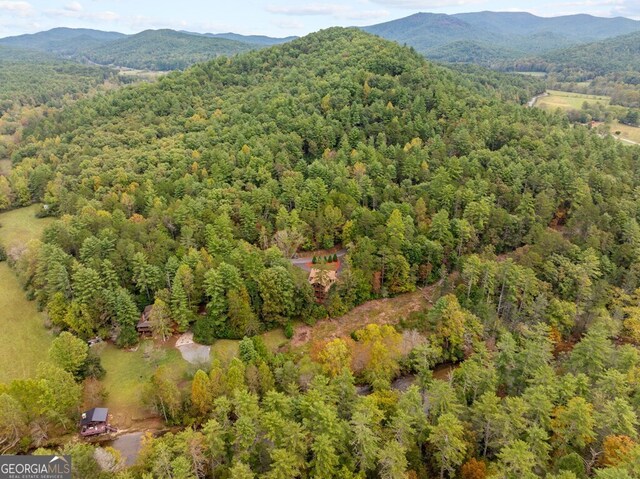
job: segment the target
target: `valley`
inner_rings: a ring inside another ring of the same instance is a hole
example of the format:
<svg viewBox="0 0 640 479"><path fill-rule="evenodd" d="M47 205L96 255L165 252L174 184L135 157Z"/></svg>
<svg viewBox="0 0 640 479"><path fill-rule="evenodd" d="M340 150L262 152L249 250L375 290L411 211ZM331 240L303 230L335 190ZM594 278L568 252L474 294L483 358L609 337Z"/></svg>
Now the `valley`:
<svg viewBox="0 0 640 479"><path fill-rule="evenodd" d="M545 18L515 12L419 13L367 27L329 27L299 37L197 33L160 28L131 33L68 27L0 39L0 145L0 329L0 453L69 456L73 479L430 479L634 479L640 472L640 157L634 40L640 31L639 20L572 15ZM262 13L315 21L326 12L272 5ZM90 6L68 5L75 25Z"/></svg>

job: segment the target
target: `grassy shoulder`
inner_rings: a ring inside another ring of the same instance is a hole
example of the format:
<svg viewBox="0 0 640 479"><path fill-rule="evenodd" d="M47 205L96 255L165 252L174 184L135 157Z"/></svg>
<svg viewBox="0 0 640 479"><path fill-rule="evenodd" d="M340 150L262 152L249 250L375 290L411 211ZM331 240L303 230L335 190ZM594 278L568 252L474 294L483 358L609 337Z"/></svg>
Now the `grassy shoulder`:
<svg viewBox="0 0 640 479"><path fill-rule="evenodd" d="M3 340L0 349L0 383L33 376L39 363L47 359L46 353L54 337L43 327L44 315L36 310L35 303L27 300L16 276L7 263L3 261L0 265L0 328Z"/></svg>

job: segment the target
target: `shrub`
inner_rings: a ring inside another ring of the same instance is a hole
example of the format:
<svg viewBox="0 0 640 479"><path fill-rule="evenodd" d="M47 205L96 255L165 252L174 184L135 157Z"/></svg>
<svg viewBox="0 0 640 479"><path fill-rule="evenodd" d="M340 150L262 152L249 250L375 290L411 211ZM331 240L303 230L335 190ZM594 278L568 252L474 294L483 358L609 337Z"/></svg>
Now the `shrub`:
<svg viewBox="0 0 640 479"><path fill-rule="evenodd" d="M292 338L294 333L294 329L292 324L293 323L289 322L285 325L284 330L284 334L287 339L291 339Z"/></svg>

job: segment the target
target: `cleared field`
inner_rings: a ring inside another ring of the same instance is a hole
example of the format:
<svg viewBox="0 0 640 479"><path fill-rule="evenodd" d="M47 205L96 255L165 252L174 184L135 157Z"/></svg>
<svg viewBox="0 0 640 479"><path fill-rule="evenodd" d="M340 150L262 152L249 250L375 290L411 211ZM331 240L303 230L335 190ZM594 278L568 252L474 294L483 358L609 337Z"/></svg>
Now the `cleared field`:
<svg viewBox="0 0 640 479"><path fill-rule="evenodd" d="M55 220L52 218L38 218L34 215L40 210L40 205L35 204L30 206L9 211L0 214L0 243L7 248L17 245L28 243L31 240L39 238L47 225Z"/></svg>
<svg viewBox="0 0 640 479"><path fill-rule="evenodd" d="M591 95L587 95L575 93L552 90L547 90L548 96L542 97L537 101L536 106L546 109L553 110L559 108L565 110L569 110L573 109L580 110L584 102L586 101L592 104L601 104L604 106L609 106L610 102L610 98L606 96Z"/></svg>
<svg viewBox="0 0 640 479"><path fill-rule="evenodd" d="M215 341L215 342L211 347L211 355L216 357L222 361L227 362L238 355L239 344L239 340L220 339ZM288 339L285 337L282 329L277 329L265 333L261 335L268 349L275 352L281 346L287 343Z"/></svg>
<svg viewBox="0 0 640 479"><path fill-rule="evenodd" d="M47 360L47 352L53 337L43 326L44 315L38 312L34 302L28 301L15 274L9 267L6 262L1 262L0 267L0 328L3 340L0 349L0 383L7 382L16 379L23 379L34 375L39 363Z"/></svg>
<svg viewBox="0 0 640 479"><path fill-rule="evenodd" d="M111 344L102 344L97 346L100 352L101 362L107 373L102 382L108 394L105 405L114 416L114 423L119 427L130 427L133 421L141 420L152 416L152 412L145 408L143 402L144 388L152 374L158 366L167 366L177 384L181 381L189 366L177 349L161 344L157 344L150 340L146 340L139 345L136 351L127 351L119 349Z"/></svg>
<svg viewBox="0 0 640 479"><path fill-rule="evenodd" d="M520 75L534 77L543 78L547 76L547 73L545 72L523 72L517 71L519 72L512 72L512 73Z"/></svg>
<svg viewBox="0 0 640 479"><path fill-rule="evenodd" d="M5 382L13 379L26 378L35 374L38 364L45 359L53 336L43 327L44 315L37 311L35 303L28 301L15 274L5 262L0 264L0 329L4 340L0 349L0 382ZM11 211L0 214L0 244L7 247L18 244L26 244L29 240L39 237L46 225L50 223L52 219L39 219L34 216L40 206L34 205L29 207Z"/></svg>
<svg viewBox="0 0 640 479"><path fill-rule="evenodd" d="M622 124L616 121L611 127L611 131L614 136L622 140L626 140L640 144L640 127L634 127ZM616 131L620 131L621 135L615 135Z"/></svg>

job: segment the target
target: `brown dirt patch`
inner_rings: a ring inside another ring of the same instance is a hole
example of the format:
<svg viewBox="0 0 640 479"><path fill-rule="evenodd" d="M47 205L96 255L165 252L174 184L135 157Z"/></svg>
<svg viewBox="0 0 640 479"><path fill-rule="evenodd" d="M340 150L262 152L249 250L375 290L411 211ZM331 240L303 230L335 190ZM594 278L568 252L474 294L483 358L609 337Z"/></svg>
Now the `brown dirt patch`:
<svg viewBox="0 0 640 479"><path fill-rule="evenodd" d="M291 341L291 346L295 348L303 346L311 341L325 340L348 336L354 331L362 328L369 324L396 324L411 313L429 307L439 295L440 285L434 284L410 293L404 294L391 298L387 298L369 301L355 308L343 316L320 321L313 326L299 325L295 328L294 335Z"/></svg>

